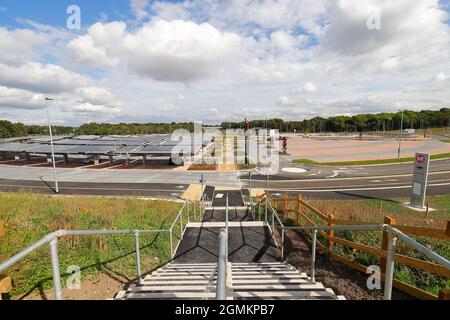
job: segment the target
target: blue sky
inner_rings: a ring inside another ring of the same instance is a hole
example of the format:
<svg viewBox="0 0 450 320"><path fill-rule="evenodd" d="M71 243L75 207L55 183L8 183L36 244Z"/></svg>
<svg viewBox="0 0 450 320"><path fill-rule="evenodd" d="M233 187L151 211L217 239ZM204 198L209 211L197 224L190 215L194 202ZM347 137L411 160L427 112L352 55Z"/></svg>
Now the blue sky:
<svg viewBox="0 0 450 320"><path fill-rule="evenodd" d="M79 0L75 1L61 0L41 0L37 1L21 0L1 0L0 6L7 9L0 13L0 23L5 26L12 28L17 27L21 27L21 23L16 20L21 19L27 19L54 26L65 27L67 17L66 10L69 5L76 4L82 9L82 21L84 26L88 26L96 22L101 19L101 13L106 14L110 20L122 19L125 17L131 17L132 13L130 9L129 2L125 0Z"/></svg>
<svg viewBox="0 0 450 320"><path fill-rule="evenodd" d="M73 125L91 121L126 122L178 121L192 120L219 123L223 121L274 117L296 120L318 116L395 111L402 107L419 110L441 108L450 102L450 0L257 0L235 1L178 0L81 0L77 1L55 0L0 0L0 119L30 123L42 122L43 98L46 93L56 97L52 107L55 122ZM67 7L74 4L81 8L81 30L66 29ZM380 29L370 30L365 22L379 8Z"/></svg>

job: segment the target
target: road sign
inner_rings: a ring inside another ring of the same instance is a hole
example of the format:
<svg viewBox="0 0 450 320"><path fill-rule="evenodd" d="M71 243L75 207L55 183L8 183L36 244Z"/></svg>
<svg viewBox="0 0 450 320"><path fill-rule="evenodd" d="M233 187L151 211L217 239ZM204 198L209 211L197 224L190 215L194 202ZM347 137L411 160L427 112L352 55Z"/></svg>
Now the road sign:
<svg viewBox="0 0 450 320"><path fill-rule="evenodd" d="M423 153L416 153L415 158L413 179L412 184L412 188L411 205L420 209L424 209L425 203L426 192L428 176L430 155Z"/></svg>

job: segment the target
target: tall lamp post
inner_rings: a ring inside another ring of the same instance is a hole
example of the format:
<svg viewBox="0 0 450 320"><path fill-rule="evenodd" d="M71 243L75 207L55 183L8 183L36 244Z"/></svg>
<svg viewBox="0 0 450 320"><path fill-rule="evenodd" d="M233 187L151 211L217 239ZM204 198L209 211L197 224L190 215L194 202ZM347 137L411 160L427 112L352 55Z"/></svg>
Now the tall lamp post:
<svg viewBox="0 0 450 320"><path fill-rule="evenodd" d="M401 147L403 131L403 124L404 114L404 110L401 110L402 114L401 112L401 119L400 134L398 150L398 160L400 160L401 151Z"/></svg>
<svg viewBox="0 0 450 320"><path fill-rule="evenodd" d="M46 97L45 96L46 106L47 116L48 122L48 126L49 130L51 147L52 157L53 171L54 175L55 189L55 193L58 194L59 194L59 189L56 172L56 166L55 159L54 148L52 132L51 124L50 119L48 102L51 101L53 101L53 99Z"/></svg>

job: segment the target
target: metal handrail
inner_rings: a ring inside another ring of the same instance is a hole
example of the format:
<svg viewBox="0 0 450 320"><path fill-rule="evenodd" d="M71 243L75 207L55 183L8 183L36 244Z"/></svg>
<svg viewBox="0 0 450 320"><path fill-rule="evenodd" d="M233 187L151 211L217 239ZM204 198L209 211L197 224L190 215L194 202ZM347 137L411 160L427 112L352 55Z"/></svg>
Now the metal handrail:
<svg viewBox="0 0 450 320"><path fill-rule="evenodd" d="M316 255L317 233L319 231L385 231L388 236L388 246L386 260L386 270L385 275L384 298L386 300L390 300L392 295L393 278L395 263L395 252L397 239L401 239L403 241L409 246L417 250L426 256L431 260L450 270L450 261L431 250L410 237L401 231L387 224L357 225L323 226L286 227L283 223L270 202L271 201L267 201L268 206L272 212L272 227L271 232L274 237L274 217L276 217L282 230L281 249L281 257L284 258L284 240L285 230L290 230L313 231L311 249L312 256L311 261L311 267L310 282L315 283L315 265Z"/></svg>
<svg viewBox="0 0 450 320"><path fill-rule="evenodd" d="M58 239L68 236L110 235L125 234L130 234L135 236L136 262L136 273L138 283L141 283L140 252L139 235L149 233L169 233L170 237L170 242L171 258L173 259L174 255L173 244L173 230L177 222L180 221L180 240L182 239L187 224L183 229L183 219L182 221L183 210L188 206L186 201L183 206L182 206L169 229L149 230L140 230L136 229L130 230L60 230L48 234L38 241L29 246L4 262L0 263L0 273L4 271L38 249L49 243L50 248L52 271L52 275L56 300L63 300L60 272L57 243ZM187 213L189 216L189 212L187 209Z"/></svg>
<svg viewBox="0 0 450 320"><path fill-rule="evenodd" d="M217 275L216 298L218 300L226 300L226 290L227 268L227 248L226 250L228 239L226 229L222 229L219 235L219 247L218 266Z"/></svg>
<svg viewBox="0 0 450 320"><path fill-rule="evenodd" d="M227 288L228 270L228 248L229 230L229 226L228 222L229 218L229 199L227 194L226 202L225 223L225 228L220 231L219 238L219 246L218 267L217 276L216 299L219 300L224 300L227 298L226 293Z"/></svg>

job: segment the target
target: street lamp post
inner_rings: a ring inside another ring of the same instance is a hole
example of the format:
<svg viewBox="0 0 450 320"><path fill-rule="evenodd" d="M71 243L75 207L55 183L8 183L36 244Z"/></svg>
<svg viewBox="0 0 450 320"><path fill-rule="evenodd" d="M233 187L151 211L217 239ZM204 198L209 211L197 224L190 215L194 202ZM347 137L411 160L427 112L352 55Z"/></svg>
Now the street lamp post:
<svg viewBox="0 0 450 320"><path fill-rule="evenodd" d="M50 119L48 102L51 101L53 101L53 99L47 97L45 98L46 104L46 109L47 113L48 125L49 130L51 147L52 157L53 168L55 187L55 193L58 194L59 194L59 188L57 179L56 168L53 139Z"/></svg>
<svg viewBox="0 0 450 320"><path fill-rule="evenodd" d="M401 118L400 135L399 141L398 154L398 160L400 160L401 151L401 147L403 131L403 124L404 114L404 110L402 110Z"/></svg>

